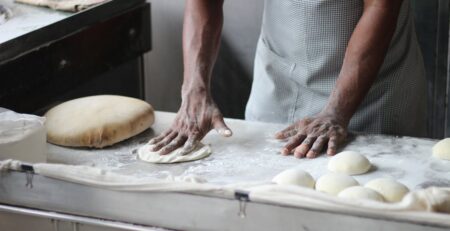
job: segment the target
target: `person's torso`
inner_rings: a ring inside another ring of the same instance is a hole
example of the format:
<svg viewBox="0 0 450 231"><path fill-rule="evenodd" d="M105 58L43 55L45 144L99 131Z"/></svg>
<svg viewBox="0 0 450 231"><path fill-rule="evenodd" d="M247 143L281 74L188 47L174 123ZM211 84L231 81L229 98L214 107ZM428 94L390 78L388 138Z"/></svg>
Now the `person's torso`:
<svg viewBox="0 0 450 231"><path fill-rule="evenodd" d="M257 120L270 122L291 123L299 119L317 114L325 105L339 75L348 43L357 24L362 15L364 6L363 0L266 0L261 33L255 61L254 83L247 108L246 117L251 120ZM404 115L410 113L418 113L417 117L402 123L406 125L413 123L422 123L424 117L420 111L425 106L424 97L425 86L422 60L416 37L408 0L405 0L399 14L396 31L393 37L387 54L378 76L369 93L353 118L350 125L351 130L364 131L378 133L414 133L410 131L402 131L400 118ZM405 107L401 101L417 101L418 107ZM412 96L413 92L421 96L416 97Z"/></svg>

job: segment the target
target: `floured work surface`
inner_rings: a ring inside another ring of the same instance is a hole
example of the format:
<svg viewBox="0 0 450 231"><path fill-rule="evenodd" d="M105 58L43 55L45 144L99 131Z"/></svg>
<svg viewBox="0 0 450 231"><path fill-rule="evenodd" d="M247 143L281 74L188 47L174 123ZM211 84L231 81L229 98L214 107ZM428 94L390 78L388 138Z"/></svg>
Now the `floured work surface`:
<svg viewBox="0 0 450 231"><path fill-rule="evenodd" d="M32 189L25 187L26 177L24 173L14 173L3 179L0 185L0 202L59 212L64 212L146 225L150 225L183 230L277 230L281 226L285 230L297 230L301 227L311 230L328 230L337 226L347 230L359 230L361 226L368 230L378 230L383 227L387 230L448 230L450 226L448 215L425 212L411 212L407 211L389 212L384 210L348 209L330 206L309 206L299 202L307 197L299 197L295 193L274 201L274 191L260 191L255 199L255 191L250 191L251 203L244 205L231 194L186 191L157 191L153 192L131 191L119 191L68 182L38 175L34 176ZM149 138L169 127L175 114L158 112L153 130L149 130L132 139L102 150L70 149L49 145L49 161L78 165L92 166L144 180L152 180L156 178L197 175L216 186L245 182L268 182L279 172L292 167L300 167L312 174L316 179L327 172L327 157L323 156L313 160L281 156L278 152L284 143L272 139L273 133L284 126L233 120L227 120L228 124L234 132L233 138L223 138L211 131L203 142L210 145L213 151L212 155L202 160L186 163L159 165L138 161L136 149L147 142ZM361 184L378 177L391 176L414 190L432 186L448 186L450 163L432 158L431 147L437 142L433 140L379 136L360 136L350 143L345 149L362 152L378 168L366 174L354 176ZM328 222L322 222L325 215ZM318 205L325 201L318 200Z"/></svg>
<svg viewBox="0 0 450 231"><path fill-rule="evenodd" d="M316 179L327 173L327 162L329 158L323 155L315 159L297 159L292 156L285 157L279 154L279 150L283 147L284 143L273 139L274 133L284 127L283 125L250 122L239 120L227 120L227 123L233 131L233 136L229 138L223 138L213 131L202 141L206 144L210 144L212 149L212 155L202 160L192 162L163 165L146 163L137 159L137 149L155 135L160 133L170 126L175 114L169 113L157 112L153 128L132 139L102 150L82 149L72 149L49 145L49 162L94 166L111 171L145 179L152 178L164 178L168 175L176 176L197 175L203 177L210 183L225 184L231 184L241 182L269 182L274 176L282 171L292 167L300 167L309 172ZM351 150L360 152L368 157L376 169L372 169L368 174L354 176L362 185L372 179L383 177L391 177L405 184L412 190L425 188L431 186L450 187L450 161L440 160L432 157L431 147L438 141L406 137L401 138L388 136L358 136L346 146L344 150Z"/></svg>

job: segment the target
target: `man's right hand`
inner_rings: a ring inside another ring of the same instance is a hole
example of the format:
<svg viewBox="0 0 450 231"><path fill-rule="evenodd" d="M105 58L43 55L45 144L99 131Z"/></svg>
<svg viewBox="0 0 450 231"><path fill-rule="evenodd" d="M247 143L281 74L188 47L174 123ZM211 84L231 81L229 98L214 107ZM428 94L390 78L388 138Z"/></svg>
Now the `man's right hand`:
<svg viewBox="0 0 450 231"><path fill-rule="evenodd" d="M183 94L183 99L182 104L170 129L167 130L160 135L150 140L150 144L154 145L151 151L159 151L162 155L167 154L178 148L183 147L182 153L185 154L191 152L211 129L215 129L220 134L226 137L232 136L232 131L226 126L221 113L209 94L203 90L199 90L197 91L191 91L187 94Z"/></svg>
<svg viewBox="0 0 450 231"><path fill-rule="evenodd" d="M183 153L186 154L192 151L200 141L211 129L215 129L220 134L227 137L232 135L231 131L225 124L221 113L211 97L209 86L213 67L218 54L223 21L223 0L187 0L186 3L183 27L183 49L184 77L182 93L182 103L177 115L170 129L169 129L149 142L154 145L152 151L160 151L161 154L167 154L174 150L183 146Z"/></svg>

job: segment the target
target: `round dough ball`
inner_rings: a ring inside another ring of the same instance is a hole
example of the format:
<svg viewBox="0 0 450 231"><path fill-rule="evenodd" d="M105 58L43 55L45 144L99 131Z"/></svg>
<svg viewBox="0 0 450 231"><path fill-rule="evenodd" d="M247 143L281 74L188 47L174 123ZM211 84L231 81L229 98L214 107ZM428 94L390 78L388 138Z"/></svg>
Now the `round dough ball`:
<svg viewBox="0 0 450 231"><path fill-rule="evenodd" d="M450 160L450 138L445 138L447 139L444 139L435 144L432 149L433 155L434 156L441 159Z"/></svg>
<svg viewBox="0 0 450 231"><path fill-rule="evenodd" d="M314 189L315 181L313 178L309 173L298 168L293 168L284 171L275 176L272 181L277 184L282 185L295 185L310 188Z"/></svg>
<svg viewBox="0 0 450 231"><path fill-rule="evenodd" d="M349 187L356 186L360 184L352 177L348 175L339 173L332 173L323 176L318 179L315 187L317 191L319 191L327 193L333 195L337 195L343 190Z"/></svg>
<svg viewBox="0 0 450 231"><path fill-rule="evenodd" d="M402 200L405 195L409 192L409 189L404 185L392 179L382 178L378 178L380 179L375 179L368 182L365 186L365 187L370 188L376 191L384 197L385 201L390 202L398 202Z"/></svg>
<svg viewBox="0 0 450 231"><path fill-rule="evenodd" d="M370 200L382 202L384 201L383 196L381 195L377 192L369 188L367 188L360 186L353 186L346 189L345 189L338 194L338 197L353 200Z"/></svg>
<svg viewBox="0 0 450 231"><path fill-rule="evenodd" d="M367 158L359 153L352 151L344 151L334 156L329 160L328 165L328 170L333 172L342 173L350 175L354 175L363 174L367 172L371 168L371 164Z"/></svg>
<svg viewBox="0 0 450 231"><path fill-rule="evenodd" d="M116 143L136 135L150 127L154 122L154 112L152 107L144 101L137 99L123 96L105 95L100 95L81 98L68 101L57 106L48 111L45 116L46 120L47 136L48 142L62 146L79 147L89 147L102 148Z"/></svg>

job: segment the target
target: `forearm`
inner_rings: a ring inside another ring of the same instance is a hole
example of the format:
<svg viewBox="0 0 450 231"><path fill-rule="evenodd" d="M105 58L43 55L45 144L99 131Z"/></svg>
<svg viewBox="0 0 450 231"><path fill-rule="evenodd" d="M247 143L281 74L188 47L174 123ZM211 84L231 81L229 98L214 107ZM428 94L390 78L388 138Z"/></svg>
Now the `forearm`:
<svg viewBox="0 0 450 231"><path fill-rule="evenodd" d="M383 62L396 27L397 19L402 0L366 0L364 12L352 35L348 45L340 74L335 87L331 95L327 106L324 108L323 113L336 115L338 119L347 124L365 97L376 78L379 70Z"/></svg>
<svg viewBox="0 0 450 231"><path fill-rule="evenodd" d="M222 13L223 0L187 0L185 10L183 30L183 55L184 69L183 94L195 91L209 94L211 74L214 64L216 60L219 48L223 21L223 11Z"/></svg>

